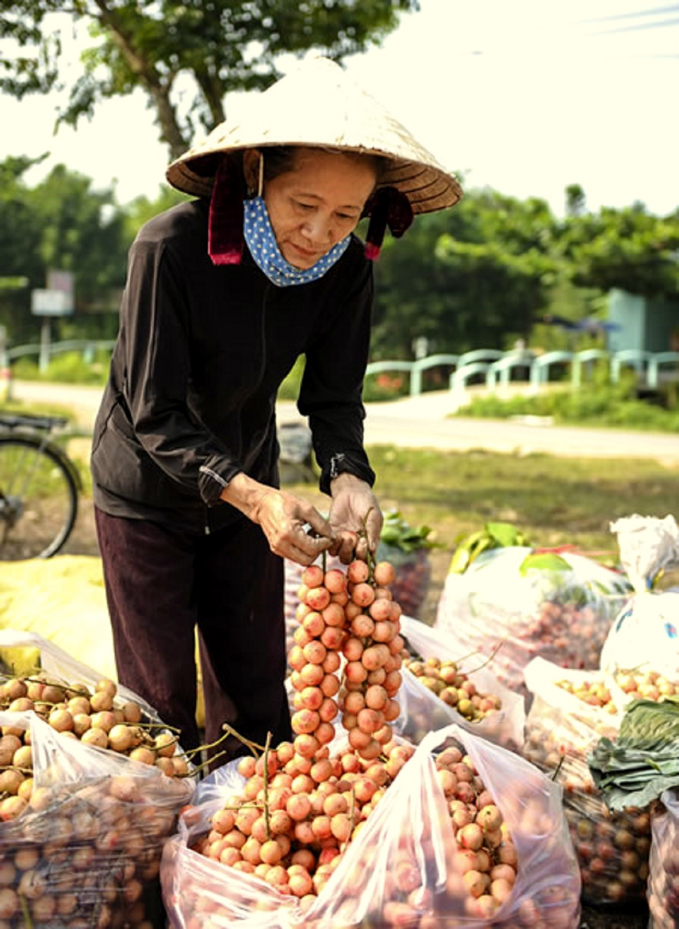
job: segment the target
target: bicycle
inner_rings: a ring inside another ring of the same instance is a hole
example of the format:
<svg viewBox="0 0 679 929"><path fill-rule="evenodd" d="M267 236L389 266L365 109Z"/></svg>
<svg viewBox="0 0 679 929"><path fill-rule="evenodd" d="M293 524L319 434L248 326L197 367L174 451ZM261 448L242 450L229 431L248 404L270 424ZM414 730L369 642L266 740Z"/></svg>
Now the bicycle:
<svg viewBox="0 0 679 929"><path fill-rule="evenodd" d="M52 439L54 432L69 421L63 417L0 413L0 561L14 561L35 558L49 558L63 548L75 525L78 509L78 499L82 484L77 469L60 445Z"/></svg>

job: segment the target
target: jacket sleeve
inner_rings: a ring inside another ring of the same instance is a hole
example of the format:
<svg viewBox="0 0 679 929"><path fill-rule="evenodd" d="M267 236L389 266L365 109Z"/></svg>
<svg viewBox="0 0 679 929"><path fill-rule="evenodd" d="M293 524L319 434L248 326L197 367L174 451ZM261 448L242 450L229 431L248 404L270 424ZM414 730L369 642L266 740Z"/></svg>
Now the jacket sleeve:
<svg viewBox="0 0 679 929"><path fill-rule="evenodd" d="M373 485L376 478L363 445L365 410L362 400L363 383L369 355L373 292L372 265L363 258L361 247L359 269L348 275L348 284L337 289L327 324L308 347L298 406L300 414L308 416L316 458L321 469L319 486L322 492L330 494L330 480L344 472L351 473Z"/></svg>
<svg viewBox="0 0 679 929"><path fill-rule="evenodd" d="M217 504L222 489L235 474L242 470L242 465L191 412L187 400L190 391L191 371L190 346L190 297L187 286L187 279L177 254L163 241L138 241L130 250L127 282L121 309L121 323L126 333L123 387L123 394L137 439L154 462L189 495L200 495L208 505Z"/></svg>

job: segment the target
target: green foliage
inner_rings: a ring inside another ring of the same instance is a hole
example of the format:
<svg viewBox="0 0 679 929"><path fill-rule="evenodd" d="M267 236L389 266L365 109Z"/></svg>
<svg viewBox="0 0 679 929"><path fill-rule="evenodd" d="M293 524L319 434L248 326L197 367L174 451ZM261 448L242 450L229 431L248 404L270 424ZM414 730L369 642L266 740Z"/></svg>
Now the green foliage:
<svg viewBox="0 0 679 929"><path fill-rule="evenodd" d="M278 395L278 399L283 400L296 401L299 395L300 388L305 365L305 359L301 355L297 360L291 371L282 383L279 389Z"/></svg>
<svg viewBox="0 0 679 929"><path fill-rule="evenodd" d="M41 372L37 363L27 358L19 358L13 366L13 373L14 377L21 380L92 385L105 385L110 361L110 353L97 351L93 359L86 359L81 352L68 352L53 356L45 372Z"/></svg>
<svg viewBox="0 0 679 929"><path fill-rule="evenodd" d="M599 214L569 215L561 228L559 250L568 265L570 277L577 285L607 291L613 288L619 288L641 296L675 298L679 293L679 218L678 214L662 219L649 214L642 205L638 204L621 210L603 208Z"/></svg>
<svg viewBox="0 0 679 929"><path fill-rule="evenodd" d="M9 157L0 163L0 266L4 275L25 279L25 287L0 291L0 310L11 341L18 344L37 340L41 322L31 313L31 290L45 287L49 269L70 271L74 274L76 315L106 304L106 297L113 290L120 290L124 284L126 244L123 240L123 213L110 203L110 193L91 190L91 180L58 164L35 188L28 188L23 175L36 162L29 159ZM55 319L53 323L54 337L58 338L61 327L70 325L64 320Z"/></svg>
<svg viewBox="0 0 679 929"><path fill-rule="evenodd" d="M408 553L415 551L442 547L442 543L436 541L432 535L433 529L429 525L411 526L400 511L394 509L384 513L384 520L380 538L384 544Z"/></svg>
<svg viewBox="0 0 679 929"><path fill-rule="evenodd" d="M553 283L556 265L549 252L557 223L544 202L533 198L524 203L492 191L470 191L455 209L417 218L402 241L387 240L376 273L376 298L373 358L412 358L412 336L426 336L431 351L460 353L476 348L502 346L507 338L528 337L535 315L546 304L548 287Z"/></svg>
<svg viewBox="0 0 679 929"><path fill-rule="evenodd" d="M269 0L263 5L244 0L215 0L187 3L182 0L161 0L152 4L133 3L126 0L79 0L67 11L55 0L18 0L0 11L0 36L16 39L22 49L13 58L7 57L0 78L0 90L20 98L26 94L67 88L68 102L58 119L75 127L82 116L91 117L101 101L143 89L155 114L160 136L174 159L188 148L198 129L208 132L224 119L223 100L228 91L262 89L278 76L277 59L283 52L299 55L313 48L337 60L365 50L395 28L400 12L418 9L417 0L307 0L299 5L286 0ZM68 87L69 72L60 67L61 35L83 24L90 29L93 44L82 54L80 72ZM185 92L188 77L192 88Z"/></svg>
<svg viewBox="0 0 679 929"><path fill-rule="evenodd" d="M568 424L580 424L674 432L679 431L679 412L678 408L668 409L634 398L627 378L623 378L622 383L596 386L588 384L579 389L568 387L543 391L536 395L516 396L503 400L498 395L474 398L470 404L457 410L456 415L502 419L517 416L551 417L555 423Z"/></svg>

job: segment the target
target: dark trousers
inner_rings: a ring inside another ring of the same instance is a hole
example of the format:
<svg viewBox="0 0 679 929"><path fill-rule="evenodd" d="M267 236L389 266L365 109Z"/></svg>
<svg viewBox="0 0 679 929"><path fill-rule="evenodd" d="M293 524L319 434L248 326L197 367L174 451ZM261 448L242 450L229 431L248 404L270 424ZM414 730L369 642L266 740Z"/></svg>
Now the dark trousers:
<svg viewBox="0 0 679 929"><path fill-rule="evenodd" d="M226 721L240 734L263 745L270 730L273 745L291 737L289 710L284 685L286 671L283 560L271 552L262 530L245 518L232 527L207 535L162 526L147 521L116 517L94 510L101 554L119 681L153 705L164 722L181 730L181 745L186 748L197 747L201 741L196 720L197 678L195 636L197 628L205 712L205 740L211 744L223 734L222 725ZM241 744L229 739L230 757L243 753Z"/></svg>

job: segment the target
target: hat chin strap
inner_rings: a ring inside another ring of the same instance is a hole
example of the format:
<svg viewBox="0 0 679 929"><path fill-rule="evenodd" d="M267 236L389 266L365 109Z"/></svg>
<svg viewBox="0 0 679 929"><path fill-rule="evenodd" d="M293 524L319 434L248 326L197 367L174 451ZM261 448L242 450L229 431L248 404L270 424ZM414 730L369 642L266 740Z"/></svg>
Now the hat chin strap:
<svg viewBox="0 0 679 929"><path fill-rule="evenodd" d="M216 173L210 201L208 225L208 253L214 265L240 265L244 248L243 225L243 203L245 192L242 177L234 169L229 156L224 155Z"/></svg>
<svg viewBox="0 0 679 929"><path fill-rule="evenodd" d="M385 186L378 189L368 203L366 212L370 211L370 219L366 237L365 254L368 259L374 261L378 260L387 225L395 238L400 238L410 226L413 220L413 211L408 197L396 188L391 186Z"/></svg>

